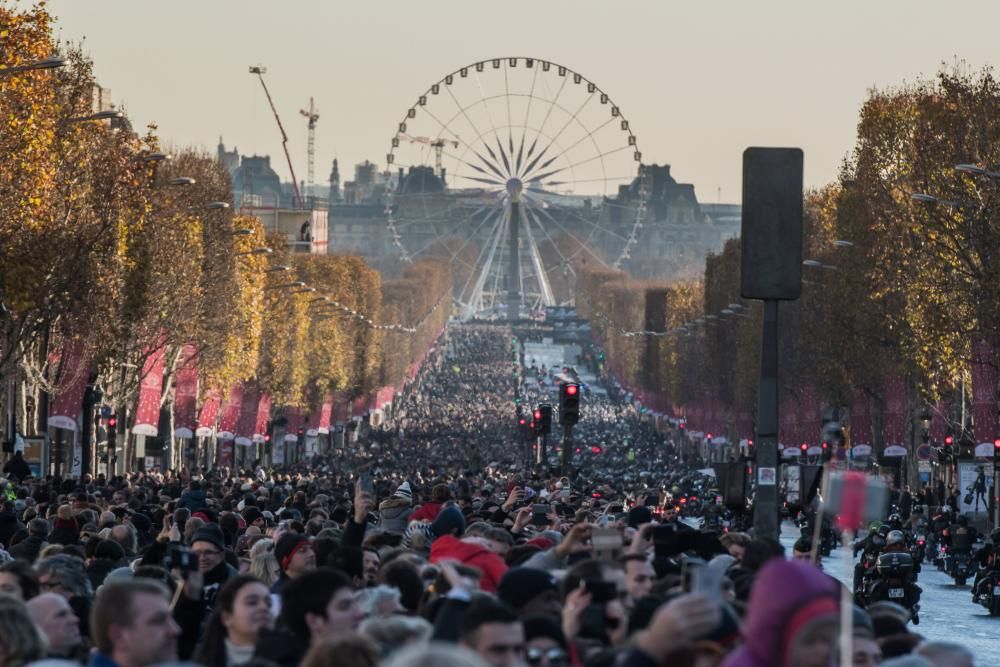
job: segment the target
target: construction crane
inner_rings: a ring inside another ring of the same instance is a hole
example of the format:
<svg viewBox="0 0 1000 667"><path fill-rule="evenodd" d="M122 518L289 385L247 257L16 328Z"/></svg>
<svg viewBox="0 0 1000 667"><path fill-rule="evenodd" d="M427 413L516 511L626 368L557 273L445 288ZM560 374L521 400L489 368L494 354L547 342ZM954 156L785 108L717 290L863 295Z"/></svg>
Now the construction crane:
<svg viewBox="0 0 1000 667"><path fill-rule="evenodd" d="M435 155L435 175L442 177L442 156L444 148L450 143L455 149L460 145L458 140L449 140L442 138L432 138L420 136L413 136L403 133L398 133L397 137L411 143L417 143L430 146L434 149Z"/></svg>
<svg viewBox="0 0 1000 667"><path fill-rule="evenodd" d="M282 136L282 146L291 175L294 194L297 206L302 207L304 203L302 196L299 190L298 183L294 170L287 146L288 138L281 122L280 117L264 80L263 76L267 71L266 67L259 65L249 67L249 73L257 75L262 86Z"/></svg>
<svg viewBox="0 0 1000 667"><path fill-rule="evenodd" d="M318 109L315 108L313 98L310 97L308 111L300 108L300 114L308 119L308 145L307 154L308 156L306 193L311 193L314 182L315 139L315 129L319 116Z"/></svg>

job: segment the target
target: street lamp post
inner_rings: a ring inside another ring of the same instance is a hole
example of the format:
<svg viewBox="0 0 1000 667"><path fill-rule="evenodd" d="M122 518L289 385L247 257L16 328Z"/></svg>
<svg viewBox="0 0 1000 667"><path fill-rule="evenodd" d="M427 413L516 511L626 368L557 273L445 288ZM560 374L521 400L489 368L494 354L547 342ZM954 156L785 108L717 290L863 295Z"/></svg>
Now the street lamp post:
<svg viewBox="0 0 1000 667"><path fill-rule="evenodd" d="M60 58L56 56L53 56L42 60L22 65L8 67L0 69L0 79L22 72L49 70L63 67L66 63L65 59Z"/></svg>

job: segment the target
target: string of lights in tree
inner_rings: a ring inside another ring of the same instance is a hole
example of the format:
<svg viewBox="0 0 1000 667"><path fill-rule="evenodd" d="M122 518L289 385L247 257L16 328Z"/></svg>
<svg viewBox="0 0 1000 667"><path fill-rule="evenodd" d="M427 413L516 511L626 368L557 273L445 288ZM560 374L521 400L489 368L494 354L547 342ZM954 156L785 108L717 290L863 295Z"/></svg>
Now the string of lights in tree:
<svg viewBox="0 0 1000 667"><path fill-rule="evenodd" d="M642 336L665 337L680 335L690 335L692 329L709 324L715 324L721 319L727 317L749 317L743 313L744 306L733 303L716 315L706 315L690 322L686 322L683 326L676 327L668 331L660 332L648 330L630 331L618 326L613 320L600 311L594 311L594 317L603 321L609 325L610 330L624 337L637 337Z"/></svg>
<svg viewBox="0 0 1000 667"><path fill-rule="evenodd" d="M321 295L310 300L310 305L322 306L338 311L374 329L382 331L392 331L404 333L415 334L438 309L449 295L446 292L422 319L412 326L406 326L402 324L377 324L370 318L354 309L339 302L331 297ZM315 288L307 288L303 291L308 291ZM300 289L299 293L304 292Z"/></svg>

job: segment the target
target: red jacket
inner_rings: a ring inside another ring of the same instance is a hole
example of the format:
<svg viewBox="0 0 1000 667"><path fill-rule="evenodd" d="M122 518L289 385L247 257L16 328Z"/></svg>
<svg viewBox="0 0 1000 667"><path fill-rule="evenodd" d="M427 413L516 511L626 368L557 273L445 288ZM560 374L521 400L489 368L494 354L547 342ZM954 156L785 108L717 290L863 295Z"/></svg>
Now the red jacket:
<svg viewBox="0 0 1000 667"><path fill-rule="evenodd" d="M484 592L495 593L501 578L508 568L504 561L495 553L477 544L466 543L455 537L447 535L435 539L431 546L430 561L436 563L445 560L456 560L465 565L476 568L481 572L480 587Z"/></svg>
<svg viewBox="0 0 1000 667"><path fill-rule="evenodd" d="M433 522L437 517L443 505L442 503L427 502L423 504L410 515L408 519L409 522L418 521L424 521Z"/></svg>

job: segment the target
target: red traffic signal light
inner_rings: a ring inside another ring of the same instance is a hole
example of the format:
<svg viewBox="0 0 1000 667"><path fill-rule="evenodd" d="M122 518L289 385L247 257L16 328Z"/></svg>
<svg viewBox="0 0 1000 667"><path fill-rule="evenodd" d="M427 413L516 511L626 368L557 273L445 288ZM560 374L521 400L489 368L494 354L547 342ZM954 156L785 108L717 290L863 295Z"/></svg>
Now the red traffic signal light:
<svg viewBox="0 0 1000 667"><path fill-rule="evenodd" d="M579 390L578 386L574 384L569 384L566 388L566 394L569 396L573 396L577 394Z"/></svg>
<svg viewBox="0 0 1000 667"><path fill-rule="evenodd" d="M602 448L598 446L593 446L591 449L592 454L599 454L602 452Z"/></svg>
<svg viewBox="0 0 1000 667"><path fill-rule="evenodd" d="M800 446L800 450L804 453L806 453L808 449L808 444L806 443L802 443Z"/></svg>
<svg viewBox="0 0 1000 667"><path fill-rule="evenodd" d="M522 426L526 425L526 423L527 423L525 418L520 418L519 421L519 425Z"/></svg>
<svg viewBox="0 0 1000 667"><path fill-rule="evenodd" d="M706 439L710 442L713 438L712 432L711 434L710 432L706 434Z"/></svg>
<svg viewBox="0 0 1000 667"><path fill-rule="evenodd" d="M542 414L540 410L536 409L533 414L534 420L540 422L542 417Z"/></svg>
<svg viewBox="0 0 1000 667"><path fill-rule="evenodd" d="M115 428L117 423L117 421L116 417L109 417L107 420L107 426L110 428Z"/></svg>
<svg viewBox="0 0 1000 667"><path fill-rule="evenodd" d="M264 441L265 443L269 443L271 439L271 435L269 434L265 434L264 437Z"/></svg>
<svg viewBox="0 0 1000 667"><path fill-rule="evenodd" d="M947 435L944 440L944 444L947 446L952 446L954 443L954 437L950 435Z"/></svg>
<svg viewBox="0 0 1000 667"><path fill-rule="evenodd" d="M1000 450L1000 438L996 438L993 442L994 447L996 450Z"/></svg>

